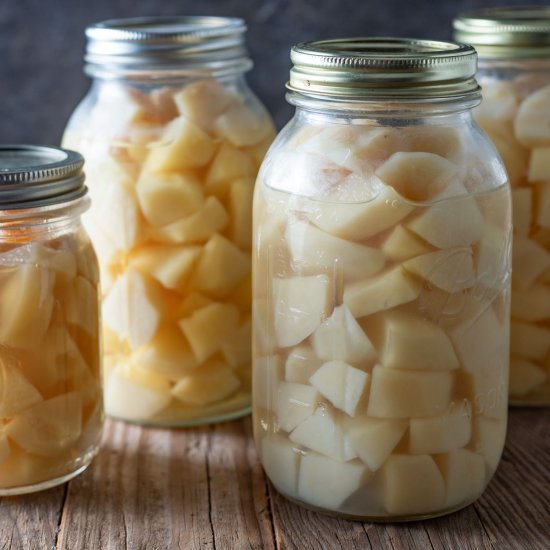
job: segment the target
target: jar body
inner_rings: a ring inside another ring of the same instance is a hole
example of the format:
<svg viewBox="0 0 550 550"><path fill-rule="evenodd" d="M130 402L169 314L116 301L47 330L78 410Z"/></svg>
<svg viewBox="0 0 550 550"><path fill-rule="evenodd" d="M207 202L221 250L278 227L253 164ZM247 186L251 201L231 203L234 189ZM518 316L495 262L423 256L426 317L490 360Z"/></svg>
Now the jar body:
<svg viewBox="0 0 550 550"><path fill-rule="evenodd" d="M268 477L284 496L319 510L358 519L401 520L434 516L463 507L480 496L496 468L504 443L507 413L511 215L509 185L492 144L473 122L469 112L435 116L420 112L408 116L396 109L394 116L363 113L346 116L309 113L300 109L269 150L259 175L254 198L253 295L253 416L256 445Z"/></svg>
<svg viewBox="0 0 550 550"><path fill-rule="evenodd" d="M83 208L82 200L79 205L29 209L21 218L17 211L4 212L0 228L0 292L3 311L0 333L2 348L0 356L2 376L0 390L0 404L2 423L0 434L0 495L20 494L48 488L66 481L84 470L97 452L100 440L103 418L101 387L101 363L99 321L99 273L97 260L90 241L80 222L79 212L74 212L75 208Z"/></svg>
<svg viewBox="0 0 550 550"><path fill-rule="evenodd" d="M510 398L511 404L528 405L550 405L550 131L548 127L548 114L550 107L550 63L544 60L517 59L513 61L497 60L482 60L478 79L484 90L484 102L473 112L476 119L496 145L508 171L512 187L514 227L511 327Z"/></svg>
<svg viewBox="0 0 550 550"><path fill-rule="evenodd" d="M184 425L218 420L243 415L250 410L251 205L254 180L263 155L275 133L268 114L247 87L241 75L219 78L212 76L159 79L153 74L136 82L126 79L95 80L90 93L70 119L63 143L85 155L92 208L84 220L98 254L102 277L105 368L105 410L112 417L148 424Z"/></svg>

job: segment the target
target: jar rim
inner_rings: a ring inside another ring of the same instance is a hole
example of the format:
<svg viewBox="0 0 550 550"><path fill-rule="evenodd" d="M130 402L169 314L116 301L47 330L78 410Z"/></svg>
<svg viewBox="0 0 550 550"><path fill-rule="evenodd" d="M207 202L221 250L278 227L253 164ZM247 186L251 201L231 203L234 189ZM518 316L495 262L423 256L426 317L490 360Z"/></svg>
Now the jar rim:
<svg viewBox="0 0 550 550"><path fill-rule="evenodd" d="M377 37L359 37L352 38L325 40L298 44L291 49L292 68L287 86L290 91L311 96L356 101L375 99L457 99L479 94L479 87L475 79L477 56L474 48L466 44L409 38Z"/></svg>
<svg viewBox="0 0 550 550"><path fill-rule="evenodd" d="M85 178L83 171L84 159L79 153L58 147L17 144L0 145L0 210L31 208L59 204L82 198L87 192L84 182Z"/></svg>
<svg viewBox="0 0 550 550"><path fill-rule="evenodd" d="M113 72L119 74L139 74L140 72L186 70L247 71L252 65L244 41L247 26L243 19L235 17L195 16L152 16L133 18L107 20L88 26L85 33L87 38L86 52L84 58L86 63L85 72L93 75L103 72Z"/></svg>
<svg viewBox="0 0 550 550"><path fill-rule="evenodd" d="M548 57L550 53L550 7L531 5L533 6L519 6L478 9L461 14L453 20L454 39L472 44L476 49L480 57L491 58L525 58Z"/></svg>

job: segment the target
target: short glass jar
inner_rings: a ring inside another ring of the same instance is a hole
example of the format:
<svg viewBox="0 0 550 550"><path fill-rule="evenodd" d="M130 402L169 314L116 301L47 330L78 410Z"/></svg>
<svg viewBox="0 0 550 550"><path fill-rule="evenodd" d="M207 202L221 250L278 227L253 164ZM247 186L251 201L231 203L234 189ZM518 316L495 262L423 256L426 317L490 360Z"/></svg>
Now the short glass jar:
<svg viewBox="0 0 550 550"><path fill-rule="evenodd" d="M118 20L93 25L87 29L86 73L93 77L92 87L68 123L62 143L85 154L92 207L84 220L98 253L102 277L105 368L105 406L107 414L119 419L148 424L183 426L234 418L250 412L251 312L251 229L253 186L263 155L275 134L271 118L247 85L243 74L253 66L244 45L245 24L241 19L212 17L183 17Z"/></svg>
<svg viewBox="0 0 550 550"><path fill-rule="evenodd" d="M81 215L89 206L82 169L83 159L79 154L52 147L14 145L0 147L0 495L30 493L60 484L83 472L97 452L103 423L100 377L101 366L99 324L98 264L91 243L81 224Z"/></svg>
<svg viewBox="0 0 550 550"><path fill-rule="evenodd" d="M550 405L550 8L532 6L489 9L471 12L457 18L454 23L456 39L474 44L479 56L478 80L483 88L483 103L473 112L476 120L494 142L506 166L512 187L514 238L513 249L512 307L510 377L510 403L520 405Z"/></svg>
<svg viewBox="0 0 550 550"><path fill-rule="evenodd" d="M450 43L407 39L357 39L312 42L292 48L288 101L297 107L295 116L276 138L260 170L254 201L253 292L253 420L256 445L268 477L284 496L317 510L351 518L386 521L398 521L438 516L468 505L482 494L497 466L504 444L507 414L511 216L507 174L492 144L472 119L471 110L481 99L475 78L476 54L472 47Z"/></svg>

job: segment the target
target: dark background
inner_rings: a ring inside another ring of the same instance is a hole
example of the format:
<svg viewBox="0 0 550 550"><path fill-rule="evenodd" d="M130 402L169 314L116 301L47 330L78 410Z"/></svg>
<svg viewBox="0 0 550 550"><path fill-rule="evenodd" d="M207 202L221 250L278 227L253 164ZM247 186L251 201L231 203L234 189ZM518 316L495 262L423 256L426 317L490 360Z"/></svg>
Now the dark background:
<svg viewBox="0 0 550 550"><path fill-rule="evenodd" d="M89 82L82 72L84 44L84 30L87 24L111 18L151 15L173 15L194 14L239 16L245 18L249 27L247 42L256 68L247 76L250 84L272 113L279 128L287 121L293 112L284 99L284 87L290 66L289 49L295 43L314 39L350 36L412 36L422 38L450 39L452 17L467 9L493 6L537 4L532 0L375 0L64 0L0 0L0 143L17 142L57 144L69 115L88 88Z"/></svg>

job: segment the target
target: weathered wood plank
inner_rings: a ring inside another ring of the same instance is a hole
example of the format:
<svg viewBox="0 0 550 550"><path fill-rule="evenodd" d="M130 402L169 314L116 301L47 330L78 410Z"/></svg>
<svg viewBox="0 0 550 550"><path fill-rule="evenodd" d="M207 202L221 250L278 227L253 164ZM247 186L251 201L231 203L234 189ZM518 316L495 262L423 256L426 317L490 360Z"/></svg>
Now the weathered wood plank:
<svg viewBox="0 0 550 550"><path fill-rule="evenodd" d="M0 498L0 550L55 549L66 491L66 485L35 494Z"/></svg>

